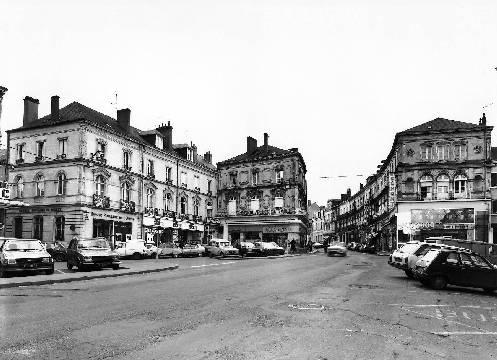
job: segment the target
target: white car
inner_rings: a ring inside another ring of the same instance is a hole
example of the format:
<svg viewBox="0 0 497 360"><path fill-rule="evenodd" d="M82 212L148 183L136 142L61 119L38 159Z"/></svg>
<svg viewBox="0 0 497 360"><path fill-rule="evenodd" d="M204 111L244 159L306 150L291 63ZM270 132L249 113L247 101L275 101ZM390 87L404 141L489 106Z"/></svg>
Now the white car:
<svg viewBox="0 0 497 360"><path fill-rule="evenodd" d="M327 249L327 256L336 255L346 256L347 254L347 250L346 246L344 242L334 242L328 246Z"/></svg>
<svg viewBox="0 0 497 360"><path fill-rule="evenodd" d="M183 252L181 248L175 243L170 242L168 243L161 243L159 246L158 253L158 257L160 258L164 258L170 256L175 258L182 255Z"/></svg>
<svg viewBox="0 0 497 360"><path fill-rule="evenodd" d="M158 252L158 247L154 245L156 244L150 243L145 243L146 252L146 256L153 258L155 258Z"/></svg>
<svg viewBox="0 0 497 360"><path fill-rule="evenodd" d="M216 256L220 256L239 255L239 250L235 248L231 245L229 241L222 239L211 239L208 244L205 248L210 257Z"/></svg>
<svg viewBox="0 0 497 360"><path fill-rule="evenodd" d="M282 255L285 253L285 249L274 242L255 242L253 251L258 254L264 256Z"/></svg>
<svg viewBox="0 0 497 360"><path fill-rule="evenodd" d="M114 250L118 253L119 257L124 258L131 258L136 260L141 259L147 257L147 249L145 245L144 241L129 241L125 242L116 243L116 246Z"/></svg>
<svg viewBox="0 0 497 360"><path fill-rule="evenodd" d="M389 257L388 263L392 266L405 271L406 275L411 278L413 277L412 269L414 269L417 260L426 253L426 250L430 248L435 246L439 246L439 244L420 242L422 241L411 241L406 243L401 247L393 252Z"/></svg>

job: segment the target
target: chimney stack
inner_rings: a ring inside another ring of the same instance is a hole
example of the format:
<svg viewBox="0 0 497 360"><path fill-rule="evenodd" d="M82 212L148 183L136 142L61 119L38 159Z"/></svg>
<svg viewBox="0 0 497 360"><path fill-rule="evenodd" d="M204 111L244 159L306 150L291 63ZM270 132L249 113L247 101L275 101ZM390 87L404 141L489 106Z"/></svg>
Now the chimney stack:
<svg viewBox="0 0 497 360"><path fill-rule="evenodd" d="M362 183L360 183L360 190L363 190L364 187Z"/></svg>
<svg viewBox="0 0 497 360"><path fill-rule="evenodd" d="M212 164L212 155L209 151L204 154L204 161L210 164Z"/></svg>
<svg viewBox="0 0 497 360"><path fill-rule="evenodd" d="M247 136L247 154L249 154L255 151L257 147L257 141L256 139L249 136L248 138Z"/></svg>
<svg viewBox="0 0 497 360"><path fill-rule="evenodd" d="M24 108L23 121L23 125L26 125L30 123L38 120L38 112L39 100L28 96L27 95L24 99Z"/></svg>
<svg viewBox="0 0 497 360"><path fill-rule="evenodd" d="M349 187L347 190L347 198L350 198L351 196L351 190Z"/></svg>
<svg viewBox="0 0 497 360"><path fill-rule="evenodd" d="M267 147L268 145L268 140L269 136L268 133L264 133L264 146Z"/></svg>
<svg viewBox="0 0 497 360"><path fill-rule="evenodd" d="M155 129L158 131L163 135L164 139L163 141L164 149L168 150L172 150L172 131L173 127L170 125L170 121L168 121L167 125L162 124L159 128Z"/></svg>
<svg viewBox="0 0 497 360"><path fill-rule="evenodd" d="M130 114L131 110L128 108L124 109L117 110L117 121L120 126L126 131L129 131L130 125Z"/></svg>
<svg viewBox="0 0 497 360"><path fill-rule="evenodd" d="M51 121L55 122L60 120L59 116L59 96L56 95L51 97Z"/></svg>
<svg viewBox="0 0 497 360"><path fill-rule="evenodd" d="M193 155L192 158L192 162L197 162L197 149L196 145L192 143L192 151Z"/></svg>

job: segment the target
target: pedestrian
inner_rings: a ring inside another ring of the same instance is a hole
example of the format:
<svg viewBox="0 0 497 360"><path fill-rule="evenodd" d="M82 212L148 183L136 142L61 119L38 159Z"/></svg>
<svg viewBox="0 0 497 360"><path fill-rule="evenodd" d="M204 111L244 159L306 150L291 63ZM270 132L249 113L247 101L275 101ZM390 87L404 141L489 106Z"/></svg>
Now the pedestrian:
<svg viewBox="0 0 497 360"><path fill-rule="evenodd" d="M290 243L290 253L292 253L292 254L296 252L296 243L295 239L292 239Z"/></svg>
<svg viewBox="0 0 497 360"><path fill-rule="evenodd" d="M323 242L324 253L327 254L327 250L329 242L328 238L325 238Z"/></svg>

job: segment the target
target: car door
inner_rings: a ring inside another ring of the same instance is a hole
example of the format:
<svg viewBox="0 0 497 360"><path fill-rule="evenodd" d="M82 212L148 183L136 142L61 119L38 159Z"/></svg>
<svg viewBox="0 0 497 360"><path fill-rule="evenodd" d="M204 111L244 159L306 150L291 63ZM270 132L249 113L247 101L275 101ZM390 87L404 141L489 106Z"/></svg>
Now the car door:
<svg viewBox="0 0 497 360"><path fill-rule="evenodd" d="M462 277L463 281L462 281L461 285L466 286L477 286L478 280L480 273L479 269L473 262L471 258L472 254L466 253L459 253L462 264Z"/></svg>
<svg viewBox="0 0 497 360"><path fill-rule="evenodd" d="M497 270L487 261L482 257L476 254L468 254L473 264L473 272L471 280L472 282L472 286L484 288L497 288Z"/></svg>
<svg viewBox="0 0 497 360"><path fill-rule="evenodd" d="M455 252L449 252L446 257L444 261L440 264L440 270L447 279L449 284L458 285L464 285L466 281L464 273L464 269L460 258L458 253L454 251Z"/></svg>

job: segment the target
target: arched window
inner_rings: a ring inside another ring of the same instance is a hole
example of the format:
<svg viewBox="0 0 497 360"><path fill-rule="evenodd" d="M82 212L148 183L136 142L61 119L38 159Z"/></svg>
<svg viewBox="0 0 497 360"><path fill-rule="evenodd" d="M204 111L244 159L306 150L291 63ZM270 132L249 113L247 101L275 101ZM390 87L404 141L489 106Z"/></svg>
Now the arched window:
<svg viewBox="0 0 497 360"><path fill-rule="evenodd" d="M449 191L449 178L446 174L442 174L437 177L437 199L448 199Z"/></svg>
<svg viewBox="0 0 497 360"><path fill-rule="evenodd" d="M60 172L57 177L57 195L65 195L66 191L66 177L65 173L61 172Z"/></svg>
<svg viewBox="0 0 497 360"><path fill-rule="evenodd" d="M127 202L130 201L130 196L131 188L129 184L130 183L124 182L121 186L121 198L122 200Z"/></svg>
<svg viewBox="0 0 497 360"><path fill-rule="evenodd" d="M16 184L16 194L17 198L23 198L24 192L24 182L22 177L20 175L17 179Z"/></svg>
<svg viewBox="0 0 497 360"><path fill-rule="evenodd" d="M433 184L433 180L431 176L427 175L421 177L420 182L420 194L422 199L432 200Z"/></svg>
<svg viewBox="0 0 497 360"><path fill-rule="evenodd" d="M36 191L36 196L43 196L45 195L45 191L44 187L45 183L44 181L44 177L42 174L38 174L35 179Z"/></svg>
<svg viewBox="0 0 497 360"><path fill-rule="evenodd" d="M476 192L483 192L483 179L481 175L476 175L474 178L473 187L473 191Z"/></svg>
<svg viewBox="0 0 497 360"><path fill-rule="evenodd" d="M186 214L187 210L187 199L185 197L181 197L180 202L180 213L184 215Z"/></svg>
<svg viewBox="0 0 497 360"><path fill-rule="evenodd" d="M153 205L154 195L154 190L151 188L147 188L146 193L146 207L152 208L154 204Z"/></svg>
<svg viewBox="0 0 497 360"><path fill-rule="evenodd" d="M457 175L454 179L454 195L457 197L461 197L465 198L467 195L467 180L466 176L462 175Z"/></svg>
<svg viewBox="0 0 497 360"><path fill-rule="evenodd" d="M414 192L414 180L411 178L407 178L405 182L405 192L408 194L413 194Z"/></svg>
<svg viewBox="0 0 497 360"><path fill-rule="evenodd" d="M196 198L194 198L193 201L193 215L198 216L199 214L199 208L200 200Z"/></svg>
<svg viewBox="0 0 497 360"><path fill-rule="evenodd" d="M171 193L167 192L165 192L164 195L164 210L167 211L171 211L172 209L172 197Z"/></svg>
<svg viewBox="0 0 497 360"><path fill-rule="evenodd" d="M95 189L96 195L100 196L104 196L105 192L105 186L106 184L104 176L100 175L98 175L97 177L96 175L95 184L96 188Z"/></svg>

